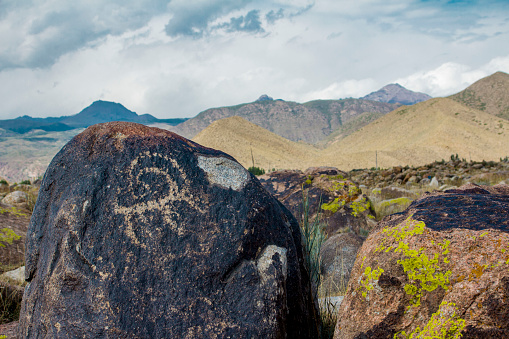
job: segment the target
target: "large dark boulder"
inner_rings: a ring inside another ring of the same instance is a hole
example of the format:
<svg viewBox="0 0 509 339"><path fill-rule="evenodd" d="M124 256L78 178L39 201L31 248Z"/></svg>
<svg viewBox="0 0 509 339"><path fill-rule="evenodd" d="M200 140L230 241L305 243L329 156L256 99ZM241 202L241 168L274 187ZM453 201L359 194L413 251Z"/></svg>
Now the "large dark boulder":
<svg viewBox="0 0 509 339"><path fill-rule="evenodd" d="M227 154L201 146L170 132L137 124L116 122L95 125L73 138L55 157L46 172L28 231L26 246L26 286L20 320L20 332L23 337L78 338L315 338L317 334L316 309L311 296L309 278L303 265L300 229L293 216L274 198L246 170Z"/></svg>

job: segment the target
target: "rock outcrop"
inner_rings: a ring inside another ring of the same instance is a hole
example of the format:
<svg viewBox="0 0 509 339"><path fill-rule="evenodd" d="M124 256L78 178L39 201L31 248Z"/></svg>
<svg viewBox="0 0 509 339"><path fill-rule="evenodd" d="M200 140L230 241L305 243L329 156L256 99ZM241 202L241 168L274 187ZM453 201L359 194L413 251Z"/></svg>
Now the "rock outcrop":
<svg viewBox="0 0 509 339"><path fill-rule="evenodd" d="M337 233L347 232L351 231L359 235L365 236L374 225L374 216L371 210L368 198L364 195L356 183L348 179L348 174L332 167L314 167L303 172L296 170L275 171L258 177L264 187L289 209L297 219L301 219L304 213L303 206L303 197L307 197L309 208L308 214L312 220L317 214L321 214L322 222L326 224L326 233L330 237Z"/></svg>
<svg viewBox="0 0 509 339"><path fill-rule="evenodd" d="M316 338L316 309L311 296L309 277L303 265L300 229L293 216L261 186L259 182L227 154L201 146L170 132L137 124L116 122L94 125L72 139L53 159L43 179L39 196L30 224L26 244L26 286L20 319L20 333L25 338L47 337L58 338L87 337L134 338Z"/></svg>
<svg viewBox="0 0 509 339"><path fill-rule="evenodd" d="M403 213L386 217L370 234L359 251L348 286L348 290L340 308L334 338L419 338L424 337L461 338L509 338L509 185L486 186L466 185L458 189L428 194L417 200Z"/></svg>

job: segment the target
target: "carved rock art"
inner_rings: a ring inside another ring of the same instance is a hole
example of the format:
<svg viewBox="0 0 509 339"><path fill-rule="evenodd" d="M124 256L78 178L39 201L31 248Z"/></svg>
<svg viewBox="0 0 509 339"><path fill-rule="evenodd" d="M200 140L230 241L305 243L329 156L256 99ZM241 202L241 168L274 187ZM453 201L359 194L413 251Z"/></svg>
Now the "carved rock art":
<svg viewBox="0 0 509 339"><path fill-rule="evenodd" d="M138 338L315 338L317 313L311 298L309 278L303 265L299 226L292 215L274 198L246 170L227 154L201 146L170 132L137 124L115 122L91 126L71 140L53 159L43 179L39 196L29 227L26 244L26 285L20 320L20 336L28 338L44 337L61 338L83 337Z"/></svg>

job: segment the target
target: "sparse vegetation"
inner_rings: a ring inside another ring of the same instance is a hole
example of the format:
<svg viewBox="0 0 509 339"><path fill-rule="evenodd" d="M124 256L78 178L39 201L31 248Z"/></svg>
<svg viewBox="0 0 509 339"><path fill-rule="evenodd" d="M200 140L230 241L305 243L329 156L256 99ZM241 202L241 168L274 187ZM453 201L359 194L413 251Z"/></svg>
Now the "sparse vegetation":
<svg viewBox="0 0 509 339"><path fill-rule="evenodd" d="M257 167L253 166L252 166L248 168L248 171L252 174L256 176L265 174L265 170L262 168Z"/></svg>
<svg viewBox="0 0 509 339"><path fill-rule="evenodd" d="M303 213L301 221L301 228L304 253L304 260L309 273L313 291L312 292L313 297L317 302L320 297L325 298L325 302L320 307L320 317L321 337L325 339L333 338L334 329L337 319L335 314L334 307L328 298L330 295L321 295L319 292L322 286L321 263L321 257L320 253L323 242L326 240L325 230L325 226L321 221L321 213L317 214L314 220L311 220L309 211L310 209L307 193L303 188Z"/></svg>

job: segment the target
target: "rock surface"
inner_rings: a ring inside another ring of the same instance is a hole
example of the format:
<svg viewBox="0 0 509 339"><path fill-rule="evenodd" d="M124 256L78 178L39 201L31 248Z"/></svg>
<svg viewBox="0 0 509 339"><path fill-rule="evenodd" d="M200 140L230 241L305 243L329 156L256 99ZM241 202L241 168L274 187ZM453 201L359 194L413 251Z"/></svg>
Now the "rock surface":
<svg viewBox="0 0 509 339"><path fill-rule="evenodd" d="M309 278L303 264L299 226L291 214L275 199L266 192L256 179L227 154L203 147L170 132L137 124L116 122L94 125L72 139L53 159L43 179L39 196L30 224L26 245L26 279L29 283L25 289L20 320L20 336L30 338L42 337L63 338L79 337L142 338L313 338L317 335L316 308L311 298Z"/></svg>
<svg viewBox="0 0 509 339"><path fill-rule="evenodd" d="M456 338L461 334L463 338L509 338L509 185L500 185L489 187L470 184L458 189L428 194L417 200L402 214L386 217L369 236L360 250L353 269L346 296L341 305L334 338L380 338L437 337L445 332L447 338Z"/></svg>
<svg viewBox="0 0 509 339"><path fill-rule="evenodd" d="M0 202L0 229L3 235L10 234L9 238L12 239L12 243L2 242L4 246L0 246L0 262L6 266L16 267L23 263L24 259L26 234L29 223L29 218L28 213L24 213L12 208L12 206L4 205ZM17 240L12 235L11 231L19 237ZM4 269L0 269L0 273L4 273ZM4 232L7 227L10 231Z"/></svg>
<svg viewBox="0 0 509 339"><path fill-rule="evenodd" d="M320 253L321 260L322 288L326 291L339 291L344 292L346 289L348 281L350 277L351 271L355 262L357 253L363 242L365 240L354 233L350 232L351 233L340 233L328 238L322 245Z"/></svg>
<svg viewBox="0 0 509 339"><path fill-rule="evenodd" d="M22 285L25 281L24 277L25 275L25 266L22 266L18 268L17 269L6 272L0 275L0 277L13 281L16 284Z"/></svg>
<svg viewBox="0 0 509 339"><path fill-rule="evenodd" d="M374 225L374 216L371 211L369 202L356 183L348 179L346 173L332 167L314 167L303 172L296 170L286 170L273 172L260 176L259 179L263 186L290 210L297 219L302 219L303 213L303 196L307 196L309 207L309 214L312 220L321 212L322 221L326 224L326 232L329 237L337 233L352 231L359 235L365 235Z"/></svg>

